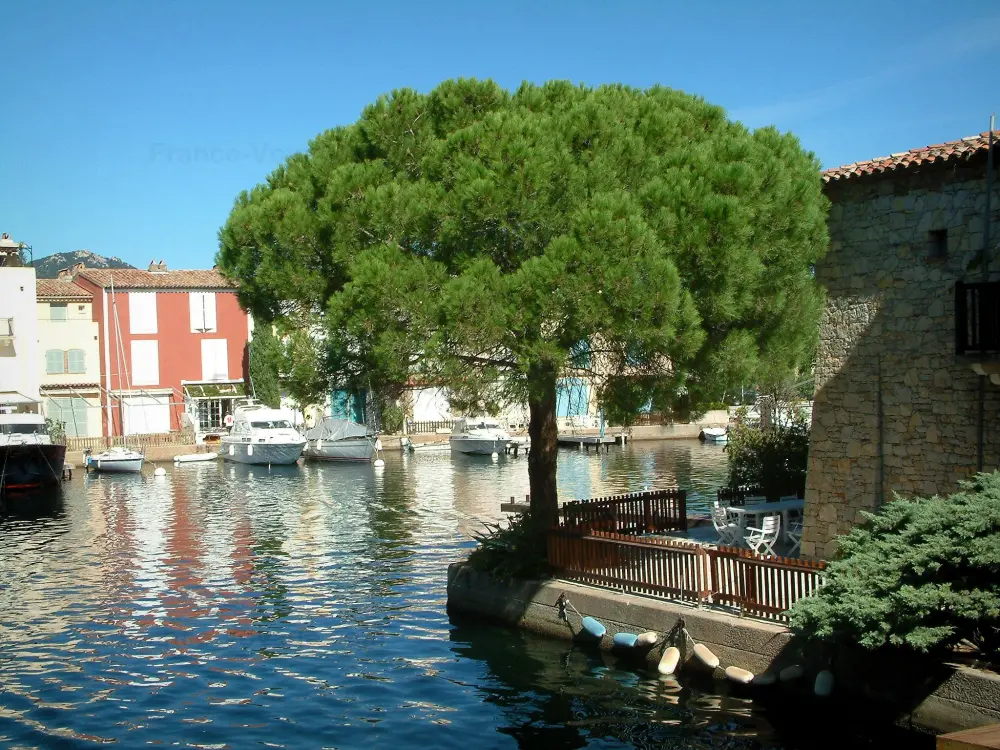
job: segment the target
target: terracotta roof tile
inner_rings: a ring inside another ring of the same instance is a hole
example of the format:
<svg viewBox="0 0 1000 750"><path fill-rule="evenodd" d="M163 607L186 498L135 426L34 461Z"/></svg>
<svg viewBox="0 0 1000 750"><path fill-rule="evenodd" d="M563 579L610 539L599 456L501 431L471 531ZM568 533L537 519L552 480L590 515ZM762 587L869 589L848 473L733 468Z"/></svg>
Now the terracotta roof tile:
<svg viewBox="0 0 1000 750"><path fill-rule="evenodd" d="M71 281L54 279L36 279L36 299L82 300L91 301L93 296L90 292Z"/></svg>
<svg viewBox="0 0 1000 750"><path fill-rule="evenodd" d="M989 131L973 136L967 137L960 140L928 146L873 159L824 170L822 174L824 182L836 181L864 175L874 175L929 163L964 160L988 149ZM994 148L1000 141L1000 132L994 130Z"/></svg>
<svg viewBox="0 0 1000 750"><path fill-rule="evenodd" d="M79 271L79 276L102 287L110 287L113 281L115 288L128 289L235 289L236 285L214 270L182 270L154 272L134 269L99 269L85 268Z"/></svg>

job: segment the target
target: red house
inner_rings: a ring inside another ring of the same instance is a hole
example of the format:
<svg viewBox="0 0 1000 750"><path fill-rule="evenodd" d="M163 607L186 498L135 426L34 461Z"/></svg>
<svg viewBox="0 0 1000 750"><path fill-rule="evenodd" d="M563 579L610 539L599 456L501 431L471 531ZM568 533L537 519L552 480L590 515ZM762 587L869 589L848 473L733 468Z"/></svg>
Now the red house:
<svg viewBox="0 0 1000 750"><path fill-rule="evenodd" d="M149 270L121 269L92 269L79 264L70 271L76 284L94 294L93 315L99 326L100 369L104 435L165 433L192 426L199 436L219 429L234 400L244 394L245 349L253 329L252 317L239 305L235 286L215 270L168 270L164 262L150 264Z"/></svg>

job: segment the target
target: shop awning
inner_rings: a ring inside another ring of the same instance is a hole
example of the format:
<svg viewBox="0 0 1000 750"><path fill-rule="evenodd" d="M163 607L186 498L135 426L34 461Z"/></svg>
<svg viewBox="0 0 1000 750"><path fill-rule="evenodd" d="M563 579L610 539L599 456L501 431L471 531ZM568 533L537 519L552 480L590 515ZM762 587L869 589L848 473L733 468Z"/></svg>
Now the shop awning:
<svg viewBox="0 0 1000 750"><path fill-rule="evenodd" d="M184 396L194 399L227 399L246 397L245 385L242 381L213 383L183 384Z"/></svg>

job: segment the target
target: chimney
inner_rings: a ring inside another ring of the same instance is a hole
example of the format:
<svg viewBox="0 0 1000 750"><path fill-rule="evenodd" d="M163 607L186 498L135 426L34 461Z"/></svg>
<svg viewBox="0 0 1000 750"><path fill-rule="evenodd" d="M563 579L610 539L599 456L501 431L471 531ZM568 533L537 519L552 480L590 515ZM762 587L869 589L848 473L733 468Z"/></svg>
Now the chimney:
<svg viewBox="0 0 1000 750"><path fill-rule="evenodd" d="M59 270L58 275L58 280L63 281L73 281L73 273L71 268L67 267Z"/></svg>
<svg viewBox="0 0 1000 750"><path fill-rule="evenodd" d="M157 265L157 270L161 272L165 272L167 271L167 267L166 263L162 260L160 260Z"/></svg>
<svg viewBox="0 0 1000 750"><path fill-rule="evenodd" d="M150 272L154 272L158 270L158 267L156 262L155 259L150 261L148 268L149 273Z"/></svg>
<svg viewBox="0 0 1000 750"><path fill-rule="evenodd" d="M84 262L79 262L74 264L72 268L72 273L73 277L74 277L84 270L86 267Z"/></svg>

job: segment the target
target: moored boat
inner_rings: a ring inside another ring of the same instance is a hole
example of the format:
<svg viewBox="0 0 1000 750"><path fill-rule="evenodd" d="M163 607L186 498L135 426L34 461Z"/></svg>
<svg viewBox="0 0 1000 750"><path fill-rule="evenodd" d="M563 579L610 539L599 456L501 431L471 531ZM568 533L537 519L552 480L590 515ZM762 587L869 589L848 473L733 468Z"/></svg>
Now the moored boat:
<svg viewBox="0 0 1000 750"><path fill-rule="evenodd" d="M728 431L726 428L718 427L709 427L702 429L699 435L699 439L705 442L721 444L728 442Z"/></svg>
<svg viewBox="0 0 1000 750"><path fill-rule="evenodd" d="M214 461L218 459L220 454L215 452L211 452L207 453L185 454L174 456L173 461L176 463L194 463Z"/></svg>
<svg viewBox="0 0 1000 750"><path fill-rule="evenodd" d="M89 449L84 451L84 466L88 469L113 473L137 473L141 471L145 458L143 453L124 447L113 447L94 455Z"/></svg>
<svg viewBox="0 0 1000 750"><path fill-rule="evenodd" d="M253 465L288 465L296 463L301 456L306 443L305 439L293 426L284 411L267 407L249 399L237 405L234 411L234 420L231 432L221 439L221 454L224 460Z"/></svg>
<svg viewBox="0 0 1000 750"><path fill-rule="evenodd" d="M0 414L0 492L28 491L58 483L62 476L65 459L66 446L52 442L43 415L28 413Z"/></svg>
<svg viewBox="0 0 1000 750"><path fill-rule="evenodd" d="M377 436L364 425L351 420L327 416L317 425L306 432L305 436L307 443L302 453L306 459L339 461L371 461L376 449Z"/></svg>
<svg viewBox="0 0 1000 750"><path fill-rule="evenodd" d="M454 425L449 441L452 453L458 453L490 455L494 453L502 453L511 441L510 435L494 420L486 418L469 419L458 419Z"/></svg>

